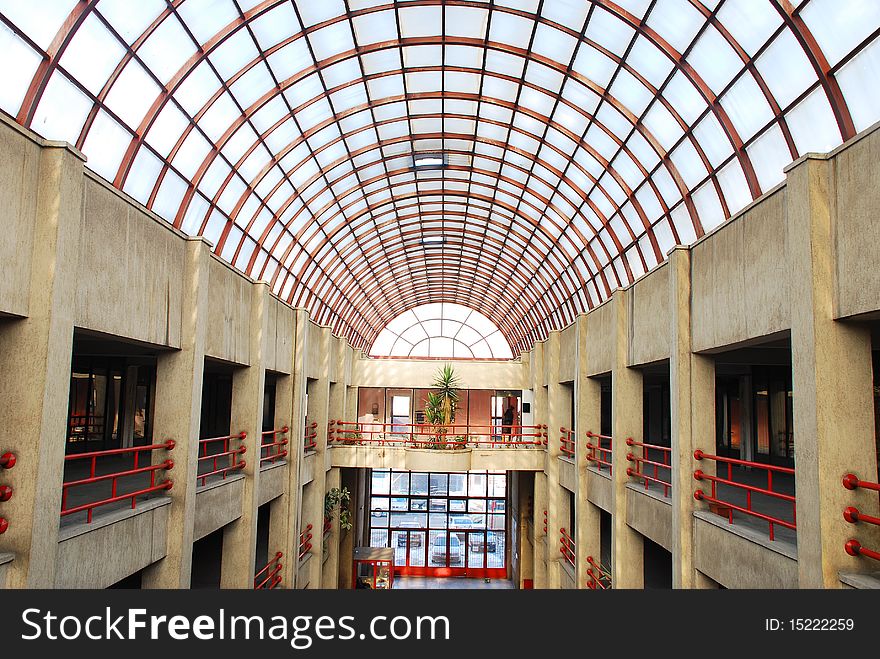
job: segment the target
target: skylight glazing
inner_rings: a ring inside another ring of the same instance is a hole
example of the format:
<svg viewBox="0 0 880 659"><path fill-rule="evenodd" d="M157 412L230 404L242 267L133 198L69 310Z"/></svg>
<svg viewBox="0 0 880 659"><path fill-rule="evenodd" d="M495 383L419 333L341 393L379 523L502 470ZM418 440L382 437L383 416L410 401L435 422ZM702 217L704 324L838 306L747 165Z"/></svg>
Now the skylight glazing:
<svg viewBox="0 0 880 659"><path fill-rule="evenodd" d="M390 321L379 334L368 351L371 356L414 357L481 359L509 359L513 357L512 351L503 334L491 320L481 313L458 304L448 303L434 303L419 306L407 311Z"/></svg>
<svg viewBox="0 0 880 659"><path fill-rule="evenodd" d="M0 68L0 109L47 138L67 140L86 152L91 169L188 234L206 236L220 256L250 276L270 282L275 293L365 349L397 315L428 302L456 303L485 312L516 352L527 348L657 265L674 244L690 243L783 180L783 167L805 152L829 150L880 119L880 4L871 0L496 0L419 0L388 2L381 0L139 0L0 0L0 51L11 65ZM443 167L421 169L412 165L417 154L443 154ZM425 248L425 237L442 236L442 243Z"/></svg>

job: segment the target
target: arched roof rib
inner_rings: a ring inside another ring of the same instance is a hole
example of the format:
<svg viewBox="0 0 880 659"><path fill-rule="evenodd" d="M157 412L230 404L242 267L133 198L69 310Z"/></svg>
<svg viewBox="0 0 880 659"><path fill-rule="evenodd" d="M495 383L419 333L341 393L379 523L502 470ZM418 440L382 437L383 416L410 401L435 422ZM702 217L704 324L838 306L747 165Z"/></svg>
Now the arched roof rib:
<svg viewBox="0 0 880 659"><path fill-rule="evenodd" d="M407 1L175 0L58 0L31 4L0 0L0 46L22 66L3 74L0 108L22 124L54 139L67 139L85 152L93 169L185 232L207 236L218 254L245 273L269 281L276 293L367 350L391 320L425 303L454 303L485 314L515 351L523 350L662 262L670 246L695 240L782 180L782 167L805 152L831 149L880 117L880 93L869 83L880 75L880 8L869 0L766 0L590 0L413 0ZM417 170L413 157L440 153L448 164L438 172Z"/></svg>

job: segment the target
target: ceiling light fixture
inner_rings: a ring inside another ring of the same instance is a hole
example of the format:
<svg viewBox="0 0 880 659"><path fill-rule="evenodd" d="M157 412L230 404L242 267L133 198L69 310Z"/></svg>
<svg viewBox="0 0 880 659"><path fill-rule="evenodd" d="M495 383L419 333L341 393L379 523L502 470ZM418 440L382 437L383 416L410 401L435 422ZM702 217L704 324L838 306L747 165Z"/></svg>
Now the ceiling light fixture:
<svg viewBox="0 0 880 659"><path fill-rule="evenodd" d="M440 169L445 167L447 163L444 154L430 153L423 154L414 154L413 159L413 166L417 169Z"/></svg>

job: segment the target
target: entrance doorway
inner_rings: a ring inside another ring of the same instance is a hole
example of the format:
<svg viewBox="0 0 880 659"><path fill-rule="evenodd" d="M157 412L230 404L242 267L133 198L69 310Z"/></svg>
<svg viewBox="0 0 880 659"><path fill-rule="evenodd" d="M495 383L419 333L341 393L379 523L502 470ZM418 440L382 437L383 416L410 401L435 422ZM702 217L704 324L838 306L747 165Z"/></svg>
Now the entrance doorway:
<svg viewBox="0 0 880 659"><path fill-rule="evenodd" d="M507 475L503 472L440 473L375 470L371 474L370 521L369 525L370 547L392 547L395 551L395 575L405 575L441 577L503 578L507 577Z"/></svg>

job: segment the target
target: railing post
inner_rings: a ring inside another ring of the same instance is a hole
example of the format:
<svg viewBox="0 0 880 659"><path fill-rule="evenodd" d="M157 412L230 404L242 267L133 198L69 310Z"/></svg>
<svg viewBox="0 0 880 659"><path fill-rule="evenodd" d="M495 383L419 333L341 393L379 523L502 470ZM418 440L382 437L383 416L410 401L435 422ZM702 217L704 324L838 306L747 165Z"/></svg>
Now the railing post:
<svg viewBox="0 0 880 659"><path fill-rule="evenodd" d="M3 475L4 483L15 488L15 496L0 507L9 527L0 537L0 552L13 552L16 558L8 567L7 588L52 588L55 581L55 559L58 543L58 518L48 512L58 509L63 470L75 311L79 299L76 292L80 279L77 275L81 219L83 212L83 158L70 147L53 144L39 147L33 154L29 148L16 153L3 171L20 171L23 177L5 181L11 192L7 198L21 198L23 205L6 213L28 213L28 231L12 237L12 245L18 244L16 258L27 259L30 281L12 282L23 319L7 321L0 326L0 395L0 448L17 454L18 466Z"/></svg>
<svg viewBox="0 0 880 659"><path fill-rule="evenodd" d="M156 441L174 437L176 444L173 454L157 450L152 457L154 463L169 458L174 460L173 487L168 493L172 501L169 511L167 530L167 552L164 558L144 570L143 583L144 588L190 588L191 567L202 392L207 327L209 276L211 253L210 243L201 238L192 238L186 242L186 258L182 291L182 308L187 310L180 321L179 350L160 353L157 358L156 395L153 434Z"/></svg>
<svg viewBox="0 0 880 659"><path fill-rule="evenodd" d="M851 471L866 476L877 473L873 396L872 347L869 325L834 320L837 298L836 249L846 238L835 235L837 205L836 171L828 157L810 156L803 157L787 170L786 195L786 234L789 283L786 299L790 301L794 430L798 527L798 567L800 588L840 588L839 571L864 569L864 561L842 551L853 530L841 514L846 505L855 505L869 514L878 512L877 496L846 491L839 483L843 475ZM880 545L880 528L874 538L863 544ZM859 236L847 240L864 240Z"/></svg>

